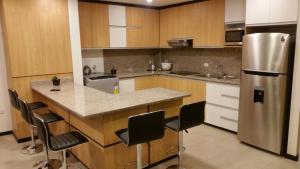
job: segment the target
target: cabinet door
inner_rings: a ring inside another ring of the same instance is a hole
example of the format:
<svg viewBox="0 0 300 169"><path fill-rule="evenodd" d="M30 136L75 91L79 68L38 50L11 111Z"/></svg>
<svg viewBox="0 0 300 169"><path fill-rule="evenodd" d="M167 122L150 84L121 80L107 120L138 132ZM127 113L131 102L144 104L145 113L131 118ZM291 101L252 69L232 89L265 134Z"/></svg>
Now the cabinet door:
<svg viewBox="0 0 300 169"><path fill-rule="evenodd" d="M297 20L298 10L298 0L278 0L274 1L270 1L270 22L273 23L282 23L286 22L290 23L292 22L296 24Z"/></svg>
<svg viewBox="0 0 300 169"><path fill-rule="evenodd" d="M109 5L109 27L110 43L110 47L113 48L125 47L127 46L126 25L126 7L122 6L113 5Z"/></svg>
<svg viewBox="0 0 300 169"><path fill-rule="evenodd" d="M269 21L270 2L270 0L246 0L246 24L251 25L266 23L270 22Z"/></svg>
<svg viewBox="0 0 300 169"><path fill-rule="evenodd" d="M194 47L206 47L208 46L219 47L223 46L224 42L224 22L225 4L225 0L210 0L177 7L160 10L160 47L168 47L167 40L174 38L194 38Z"/></svg>
<svg viewBox="0 0 300 169"><path fill-rule="evenodd" d="M225 23L231 23L240 22L244 22L245 20L245 0L225 0Z"/></svg>
<svg viewBox="0 0 300 169"><path fill-rule="evenodd" d="M133 79L123 79L119 81L119 87L120 93L123 93L135 91L135 80Z"/></svg>
<svg viewBox="0 0 300 169"><path fill-rule="evenodd" d="M126 7L126 23L127 27L126 31L127 35L127 47L159 47L159 11L154 9L150 9L131 7Z"/></svg>
<svg viewBox="0 0 300 169"><path fill-rule="evenodd" d="M93 3L83 2L79 2L79 12L80 26L81 42L82 48L94 48L109 47L109 36L108 31L109 33L108 11L108 5L104 4Z"/></svg>

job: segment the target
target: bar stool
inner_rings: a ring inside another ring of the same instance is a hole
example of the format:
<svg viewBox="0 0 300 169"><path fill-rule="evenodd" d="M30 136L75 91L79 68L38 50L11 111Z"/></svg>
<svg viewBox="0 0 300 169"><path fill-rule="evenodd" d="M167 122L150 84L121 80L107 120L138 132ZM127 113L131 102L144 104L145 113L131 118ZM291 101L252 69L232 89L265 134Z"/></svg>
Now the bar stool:
<svg viewBox="0 0 300 169"><path fill-rule="evenodd" d="M63 169L67 169L66 152L66 150L74 147L87 142L89 141L82 135L78 132L75 131L69 132L55 136L51 135L47 124L49 123L45 117L34 113L33 115L33 119L34 123L37 127L37 131L38 137L42 142L43 143L46 154L46 159L39 168L46 168L44 167L53 168L60 168L62 163L57 160L53 159L51 161L49 158L48 150L50 150L54 152L62 152L63 165L62 166Z"/></svg>
<svg viewBox="0 0 300 169"><path fill-rule="evenodd" d="M128 120L128 128L119 130L120 131L115 132L115 133L120 140L127 146L131 146L136 145L137 147L137 169L141 169L143 168L142 163L142 143L148 143L151 141L159 139L163 137L164 135L164 120L165 112L163 111L158 111L156 112L146 113L129 117Z"/></svg>
<svg viewBox="0 0 300 169"><path fill-rule="evenodd" d="M10 97L10 101L12 106L19 111L20 111L20 107L18 101L18 96L17 92L13 89L8 89L9 97ZM27 155L28 154L32 154L37 153L43 150L39 148L38 149L35 143L33 141L34 136L33 134L33 130L31 130L31 141L32 141L31 145L23 147L23 148L21 149L26 150ZM28 103L28 108L30 111L34 111L38 109L45 108L47 107L47 105L41 102L34 102L32 103ZM27 120L26 121L27 123Z"/></svg>
<svg viewBox="0 0 300 169"><path fill-rule="evenodd" d="M32 113L33 115L33 110L37 110L35 109L31 109L29 106L33 104L29 104L22 100L18 98L17 97L17 101L21 115L25 121L29 124L30 128L31 136L31 145L28 149L30 155L31 154L38 153L42 151L42 146L37 145L35 141L34 132L34 128L37 127L33 124ZM63 118L57 115L57 114L50 111L47 112L41 115L46 119L47 119L47 123L50 123L63 120ZM36 107L43 104L43 103L39 102L42 104L33 105ZM40 108L42 108L41 106Z"/></svg>
<svg viewBox="0 0 300 169"><path fill-rule="evenodd" d="M203 124L205 116L204 115L206 102L204 100L203 102L199 102L183 106L180 111L180 115L166 119L166 127L176 132L178 132L179 152L178 151L179 160L178 165L173 165L168 167L168 169L174 168L183 169L185 168L181 166L181 154L184 149L181 138L183 134L182 131L186 131L188 133L187 129Z"/></svg>

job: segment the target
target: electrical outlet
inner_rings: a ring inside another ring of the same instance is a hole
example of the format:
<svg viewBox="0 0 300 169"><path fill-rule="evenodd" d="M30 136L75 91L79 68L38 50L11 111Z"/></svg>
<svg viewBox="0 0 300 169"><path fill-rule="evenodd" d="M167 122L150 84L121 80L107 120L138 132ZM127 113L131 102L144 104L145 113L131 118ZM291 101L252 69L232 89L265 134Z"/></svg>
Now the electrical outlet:
<svg viewBox="0 0 300 169"><path fill-rule="evenodd" d="M209 67L209 63L206 62L202 65L205 67Z"/></svg>

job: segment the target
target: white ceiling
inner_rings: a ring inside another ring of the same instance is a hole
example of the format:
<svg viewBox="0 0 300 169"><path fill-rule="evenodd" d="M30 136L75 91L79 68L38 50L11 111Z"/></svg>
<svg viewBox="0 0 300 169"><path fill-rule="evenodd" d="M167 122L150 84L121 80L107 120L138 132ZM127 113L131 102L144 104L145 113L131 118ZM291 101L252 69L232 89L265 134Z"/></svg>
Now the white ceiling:
<svg viewBox="0 0 300 169"><path fill-rule="evenodd" d="M159 7L169 5L185 2L194 1L192 0L153 0L151 1L153 2L149 3L145 0L101 0L104 1L116 2L123 3L133 4L144 5L155 6Z"/></svg>

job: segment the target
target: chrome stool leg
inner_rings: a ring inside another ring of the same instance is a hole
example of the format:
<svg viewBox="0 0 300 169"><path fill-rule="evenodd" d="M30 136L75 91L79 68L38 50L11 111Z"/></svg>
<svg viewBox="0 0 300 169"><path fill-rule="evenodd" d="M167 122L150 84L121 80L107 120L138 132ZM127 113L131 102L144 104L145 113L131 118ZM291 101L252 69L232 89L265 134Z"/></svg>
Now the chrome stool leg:
<svg viewBox="0 0 300 169"><path fill-rule="evenodd" d="M178 134L178 142L179 146L178 151L178 164L169 166L169 167L166 168L169 169L186 169L186 168L182 166L182 159L181 155L182 153L185 149L185 147L183 145L183 133L181 130Z"/></svg>
<svg viewBox="0 0 300 169"><path fill-rule="evenodd" d="M137 144L137 169L142 169L143 168L142 165L142 144Z"/></svg>
<svg viewBox="0 0 300 169"><path fill-rule="evenodd" d="M37 144L34 137L34 127L32 126L30 126L31 138L31 144L28 146L23 147L23 151L25 151L24 154L30 154L30 155L42 152L43 150L43 145L41 144Z"/></svg>
<svg viewBox="0 0 300 169"><path fill-rule="evenodd" d="M62 162L60 160L56 159L49 159L49 155L47 147L44 146L46 156L46 160L44 160L36 164L34 167L37 167L39 169L46 169L44 168L51 169L60 169L62 166Z"/></svg>

